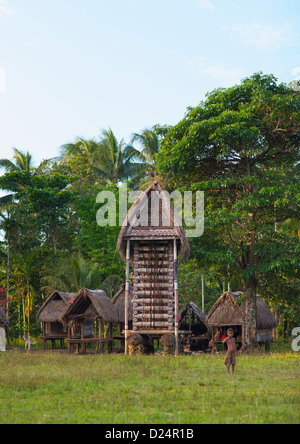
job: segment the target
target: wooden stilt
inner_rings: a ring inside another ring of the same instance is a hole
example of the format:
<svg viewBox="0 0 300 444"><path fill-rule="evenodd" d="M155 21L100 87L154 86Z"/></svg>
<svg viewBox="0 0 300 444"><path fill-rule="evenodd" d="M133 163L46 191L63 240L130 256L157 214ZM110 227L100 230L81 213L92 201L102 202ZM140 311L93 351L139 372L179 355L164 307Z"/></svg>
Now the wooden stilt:
<svg viewBox="0 0 300 444"><path fill-rule="evenodd" d="M130 240L127 240L126 257L126 274L125 295L125 355L128 355L128 323L129 315L129 283L130 263Z"/></svg>
<svg viewBox="0 0 300 444"><path fill-rule="evenodd" d="M179 337L178 333L179 325L179 310L178 289L178 261L177 246L177 242L175 238L174 241L174 287L175 309L175 356L178 356L179 352Z"/></svg>

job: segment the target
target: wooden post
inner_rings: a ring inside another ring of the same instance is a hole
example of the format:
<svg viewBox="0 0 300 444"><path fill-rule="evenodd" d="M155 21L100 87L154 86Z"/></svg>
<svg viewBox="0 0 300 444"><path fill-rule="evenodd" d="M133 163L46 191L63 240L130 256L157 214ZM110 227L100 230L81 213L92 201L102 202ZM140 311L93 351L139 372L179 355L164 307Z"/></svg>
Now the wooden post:
<svg viewBox="0 0 300 444"><path fill-rule="evenodd" d="M204 287L204 276L202 273L202 311L204 315L205 313L205 302Z"/></svg>
<svg viewBox="0 0 300 444"><path fill-rule="evenodd" d="M179 325L179 310L178 289L178 263L177 246L177 242L175 238L174 241L174 287L175 307L175 356L178 356L179 352L179 337L178 333Z"/></svg>
<svg viewBox="0 0 300 444"><path fill-rule="evenodd" d="M128 326L129 320L128 322L129 314L129 283L130 263L130 240L127 240L126 257L126 274L125 295L125 355L128 355Z"/></svg>

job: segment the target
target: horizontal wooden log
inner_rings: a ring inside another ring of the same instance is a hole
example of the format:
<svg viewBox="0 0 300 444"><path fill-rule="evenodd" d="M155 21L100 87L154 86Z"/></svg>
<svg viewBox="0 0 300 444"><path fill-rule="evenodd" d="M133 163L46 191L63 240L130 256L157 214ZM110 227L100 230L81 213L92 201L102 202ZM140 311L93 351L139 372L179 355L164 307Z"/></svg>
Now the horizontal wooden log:
<svg viewBox="0 0 300 444"><path fill-rule="evenodd" d="M174 275L173 271L163 275L159 274L155 276L155 279L158 280L168 280L173 282L174 280L173 275ZM140 274L137 272L135 272L134 275L135 279L144 280L153 280L154 276L146 273Z"/></svg>
<svg viewBox="0 0 300 444"><path fill-rule="evenodd" d="M151 283L143 282L145 283L140 283L134 284L134 287L139 288L170 288L170 284L167 282L149 282ZM172 291L173 290L172 286L171 289L168 291Z"/></svg>
<svg viewBox="0 0 300 444"><path fill-rule="evenodd" d="M133 322L136 323L139 321L146 321L144 322L151 321L166 321L169 323L173 323L173 317L168 314L156 313L143 313L135 316L134 315Z"/></svg>
<svg viewBox="0 0 300 444"><path fill-rule="evenodd" d="M136 297L133 302L133 307L135 308L139 306L143 306L147 304L153 306L157 305L158 306L164 305L169 307L173 307L174 305L173 299L168 299L164 298L160 299L144 298L146 299Z"/></svg>
<svg viewBox="0 0 300 444"><path fill-rule="evenodd" d="M140 297L141 296L156 296L154 297L158 299L161 298L163 296L171 296L174 294L171 292L161 290L157 290L155 291L140 291L134 292L134 296L138 295L136 296Z"/></svg>
<svg viewBox="0 0 300 444"><path fill-rule="evenodd" d="M140 253L142 254L145 252L166 252L170 250L167 246L163 245L156 245L154 249L148 246L143 246L139 245L138 247L134 247L134 254Z"/></svg>
<svg viewBox="0 0 300 444"><path fill-rule="evenodd" d="M149 259L153 260L159 258L157 259L162 259L167 258L165 259L173 260L173 255L168 255L168 253L164 254L165 253L157 253L155 252L151 253L139 252L134 255L134 259L140 260L141 259Z"/></svg>
<svg viewBox="0 0 300 444"><path fill-rule="evenodd" d="M134 331L137 331L138 329L153 328L153 329L155 328L159 329L160 328L165 328L170 331L174 330L173 329L173 325L166 322L156 321L158 322L139 322L135 323L133 327Z"/></svg>
<svg viewBox="0 0 300 444"><path fill-rule="evenodd" d="M151 335L155 337L161 336L167 334L169 334L170 331L174 331L174 329L170 330L166 329L161 328L163 329L143 329L139 329L139 334L147 334ZM192 334L192 331L179 330L178 333L182 335L187 336ZM136 330L130 330L129 329L128 334L132 333L136 333ZM122 333L125 334L125 332L123 329Z"/></svg>
<svg viewBox="0 0 300 444"><path fill-rule="evenodd" d="M173 288L174 283L173 279L169 279L169 277L168 276L164 276L159 279L157 279L154 283L152 279L135 278L134 280L134 284L144 284L142 283L149 284L168 284L169 288L171 285Z"/></svg>
<svg viewBox="0 0 300 444"><path fill-rule="evenodd" d="M154 268L148 267L150 268L140 267L139 265L135 265L135 270L139 273L155 274L158 273L168 273L170 272L170 268Z"/></svg>
<svg viewBox="0 0 300 444"><path fill-rule="evenodd" d="M133 262L135 263L135 264L151 268L152 265L152 267L159 266L157 267L165 266L169 266L169 264L173 262L169 261L159 261L152 259L154 260L141 260Z"/></svg>
<svg viewBox="0 0 300 444"><path fill-rule="evenodd" d="M172 308L168 306L161 305L153 306L146 306L142 305L138 306L134 307L134 314L137 314L141 312L146 312L144 313L152 312L152 311L156 313L167 313L172 315L173 313L173 308Z"/></svg>

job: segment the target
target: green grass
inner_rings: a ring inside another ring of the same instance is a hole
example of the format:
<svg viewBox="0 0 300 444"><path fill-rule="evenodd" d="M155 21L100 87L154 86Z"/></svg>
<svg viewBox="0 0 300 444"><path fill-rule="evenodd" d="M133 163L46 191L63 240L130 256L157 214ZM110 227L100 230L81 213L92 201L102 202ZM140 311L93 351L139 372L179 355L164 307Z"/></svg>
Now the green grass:
<svg viewBox="0 0 300 444"><path fill-rule="evenodd" d="M245 355L239 357L235 377L227 376L223 355L180 356L179 358L155 356L141 356L125 357L121 355L87 356L79 356L51 353L24 353L12 351L0 354L0 423L42 423L167 424L230 423L300 423L299 400L300 353L273 353L269 355Z"/></svg>

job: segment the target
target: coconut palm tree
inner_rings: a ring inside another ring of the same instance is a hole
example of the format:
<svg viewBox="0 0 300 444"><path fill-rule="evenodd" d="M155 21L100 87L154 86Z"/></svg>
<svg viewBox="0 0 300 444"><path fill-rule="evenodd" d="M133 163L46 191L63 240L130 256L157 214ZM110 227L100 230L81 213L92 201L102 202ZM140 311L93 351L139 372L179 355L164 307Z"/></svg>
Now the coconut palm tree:
<svg viewBox="0 0 300 444"><path fill-rule="evenodd" d="M32 155L28 152L23 152L15 148L14 149L14 154L13 158L14 162L8 159L0 159L0 168L4 168L7 173L31 171L33 168L33 164ZM1 182L1 188L5 190L16 191L20 189L20 185L8 180L6 180ZM0 207L2 207L10 202L12 202L14 198L14 194L9 194L0 198Z"/></svg>
<svg viewBox="0 0 300 444"><path fill-rule="evenodd" d="M50 276L44 276L43 281L47 284L42 289L46 294L48 296L56 290L67 292L73 292L75 293L82 288L88 288L92 290L101 289L105 291L109 297L113 296L122 283L122 279L118 276L113 275L108 277L102 282L101 276L98 263L91 263L87 260L79 253L67 258L65 258L60 261L58 265L53 271Z"/></svg>
<svg viewBox="0 0 300 444"><path fill-rule="evenodd" d="M98 146L96 141L92 139L92 140L85 139L80 137L78 137L75 141L74 143L70 143L68 144L62 145L61 150L61 162L65 162L66 161L72 157L79 156L83 156L90 160L93 153L94 153Z"/></svg>
<svg viewBox="0 0 300 444"><path fill-rule="evenodd" d="M141 145L142 149L139 158L145 163L148 168L155 169L156 165L156 161L155 157L158 152L160 148L160 139L157 133L152 129L145 129L141 134L133 133L131 143L137 142Z"/></svg>
<svg viewBox="0 0 300 444"><path fill-rule="evenodd" d="M4 168L7 172L13 172L17 171L18 172L29 171L33 169L33 164L32 155L27 151L26 153L14 148L14 154L13 159L16 161L14 162L8 159L0 159L0 168Z"/></svg>
<svg viewBox="0 0 300 444"><path fill-rule="evenodd" d="M102 136L93 155L93 164L95 171L104 177L110 184L116 184L121 181L135 176L141 165L139 151L132 146L125 143L124 140L118 141L112 130L103 130Z"/></svg>

